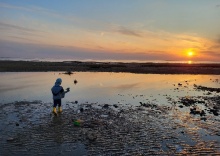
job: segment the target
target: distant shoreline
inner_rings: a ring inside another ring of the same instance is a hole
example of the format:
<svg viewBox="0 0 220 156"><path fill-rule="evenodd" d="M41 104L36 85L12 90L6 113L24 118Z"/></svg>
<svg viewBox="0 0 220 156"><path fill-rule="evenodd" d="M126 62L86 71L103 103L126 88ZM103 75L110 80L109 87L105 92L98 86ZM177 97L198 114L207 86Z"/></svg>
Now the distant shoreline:
<svg viewBox="0 0 220 156"><path fill-rule="evenodd" d="M0 57L0 61L21 61L38 62L94 62L111 63L171 63L189 64L220 64L220 61L202 61L178 60L110 60L112 59L106 60L96 60L90 59L86 60L82 60L64 59L52 59L48 58L42 59L34 58L36 59L24 58L18 58L4 57Z"/></svg>
<svg viewBox="0 0 220 156"><path fill-rule="evenodd" d="M155 74L197 74L216 75L220 75L220 64L206 63L205 64L197 63L190 64L186 63L134 63L112 62L89 62L75 61L53 62L28 61L20 61L0 60L0 72L43 72L62 71L67 72L65 71L72 72L123 72L132 73Z"/></svg>

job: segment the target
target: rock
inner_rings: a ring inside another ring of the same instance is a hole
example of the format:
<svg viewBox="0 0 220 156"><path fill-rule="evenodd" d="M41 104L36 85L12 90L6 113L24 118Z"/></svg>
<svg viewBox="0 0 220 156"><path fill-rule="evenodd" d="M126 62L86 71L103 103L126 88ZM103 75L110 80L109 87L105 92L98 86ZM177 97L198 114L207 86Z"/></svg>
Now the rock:
<svg viewBox="0 0 220 156"><path fill-rule="evenodd" d="M209 95L212 93L210 92L215 92L219 93L220 92L220 88L213 88L209 87L201 86L194 85L194 86L197 90L208 91L207 95L208 94Z"/></svg>
<svg viewBox="0 0 220 156"><path fill-rule="evenodd" d="M195 114L199 114L201 116L205 116L205 114L206 114L204 110L201 111L197 110L195 109L197 108L190 108L190 114L197 115Z"/></svg>
<svg viewBox="0 0 220 156"><path fill-rule="evenodd" d="M88 108L92 108L92 106L88 104L84 107Z"/></svg>
<svg viewBox="0 0 220 156"><path fill-rule="evenodd" d="M209 92L205 95L211 95L213 93Z"/></svg>
<svg viewBox="0 0 220 156"><path fill-rule="evenodd" d="M74 80L74 81L75 86L78 82L77 80Z"/></svg>
<svg viewBox="0 0 220 156"><path fill-rule="evenodd" d="M180 99L182 101L180 101L183 105L188 106L190 106L196 103L197 101L193 99L189 98L184 98Z"/></svg>
<svg viewBox="0 0 220 156"><path fill-rule="evenodd" d="M114 104L113 106L116 108L118 108L118 105Z"/></svg>
<svg viewBox="0 0 220 156"><path fill-rule="evenodd" d="M71 71L66 71L64 74L70 75L73 74Z"/></svg>
<svg viewBox="0 0 220 156"><path fill-rule="evenodd" d="M105 108L106 109L110 107L108 106L110 105L106 104L101 108Z"/></svg>
<svg viewBox="0 0 220 156"><path fill-rule="evenodd" d="M190 114L195 114L196 108L190 108Z"/></svg>
<svg viewBox="0 0 220 156"><path fill-rule="evenodd" d="M122 109L118 112L120 113L124 113L124 110Z"/></svg>
<svg viewBox="0 0 220 156"><path fill-rule="evenodd" d="M100 116L100 117L105 118L109 117L108 116L108 115L103 114L101 115Z"/></svg>
<svg viewBox="0 0 220 156"><path fill-rule="evenodd" d="M178 106L181 108L183 108L183 106L181 105Z"/></svg>
<svg viewBox="0 0 220 156"><path fill-rule="evenodd" d="M96 133L92 132L88 132L86 135L86 138L90 141L94 141L98 138L97 137Z"/></svg>
<svg viewBox="0 0 220 156"><path fill-rule="evenodd" d="M217 116L219 115L218 112L213 112L214 115Z"/></svg>
<svg viewBox="0 0 220 156"><path fill-rule="evenodd" d="M141 106L146 107L156 108L158 106L154 104L144 103L140 102Z"/></svg>
<svg viewBox="0 0 220 156"><path fill-rule="evenodd" d="M202 120L206 121L208 119L205 117L201 117L200 120Z"/></svg>
<svg viewBox="0 0 220 156"><path fill-rule="evenodd" d="M182 84L180 83L178 83L178 86L182 86Z"/></svg>
<svg viewBox="0 0 220 156"><path fill-rule="evenodd" d="M82 108L79 109L81 113L82 112L85 110Z"/></svg>
<svg viewBox="0 0 220 156"><path fill-rule="evenodd" d="M203 109L200 113L200 116L204 116L206 114L204 110Z"/></svg>
<svg viewBox="0 0 220 156"><path fill-rule="evenodd" d="M19 123L16 123L16 126L19 126Z"/></svg>
<svg viewBox="0 0 220 156"><path fill-rule="evenodd" d="M16 140L14 138L10 137L7 139L8 142Z"/></svg>
<svg viewBox="0 0 220 156"><path fill-rule="evenodd" d="M205 101L196 101L199 103L205 103Z"/></svg>
<svg viewBox="0 0 220 156"><path fill-rule="evenodd" d="M213 106L213 109L217 110L219 108L217 106Z"/></svg>
<svg viewBox="0 0 220 156"><path fill-rule="evenodd" d="M210 113L211 112L216 116L220 115L218 114L218 110L216 109L210 109Z"/></svg>

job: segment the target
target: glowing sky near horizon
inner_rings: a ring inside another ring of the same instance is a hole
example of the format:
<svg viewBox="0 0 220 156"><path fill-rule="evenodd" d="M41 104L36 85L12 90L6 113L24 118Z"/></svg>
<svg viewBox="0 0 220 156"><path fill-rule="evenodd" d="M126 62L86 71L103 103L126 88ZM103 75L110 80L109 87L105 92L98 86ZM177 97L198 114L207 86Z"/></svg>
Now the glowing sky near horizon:
<svg viewBox="0 0 220 156"><path fill-rule="evenodd" d="M118 60L186 60L211 61L220 61L220 0L186 0L182 1L172 0L113 0L109 1L105 0L55 0L51 1L39 0L0 0L0 57L46 58L92 59L103 60L107 59ZM189 58L188 51L193 53Z"/></svg>

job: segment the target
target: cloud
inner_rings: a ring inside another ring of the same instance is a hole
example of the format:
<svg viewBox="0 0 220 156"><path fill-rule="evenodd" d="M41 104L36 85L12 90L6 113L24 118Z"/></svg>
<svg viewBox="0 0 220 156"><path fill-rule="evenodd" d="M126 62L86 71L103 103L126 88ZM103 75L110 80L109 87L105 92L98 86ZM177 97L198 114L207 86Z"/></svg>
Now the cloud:
<svg viewBox="0 0 220 156"><path fill-rule="evenodd" d="M70 26L69 23L71 23L71 27L90 30L99 30L107 25L107 23L103 21L96 20L89 18L75 16L74 14L68 13L68 15L63 13L59 13L57 10L53 10L37 6L32 6L34 5L28 6L18 6L0 2L0 8L5 8L13 10L17 10L27 12L31 14L32 13L38 13L36 14L43 16L45 19L45 17L49 17L48 21L45 23L47 23L52 19L56 19L52 21L55 22L53 21L58 21L62 20L67 21L69 26ZM43 21L44 23L46 22L44 21ZM58 23L60 24L59 21Z"/></svg>
<svg viewBox="0 0 220 156"><path fill-rule="evenodd" d="M40 32L38 30L27 28L24 27L11 24L0 22L0 29L7 29L20 31L29 32Z"/></svg>
<svg viewBox="0 0 220 156"><path fill-rule="evenodd" d="M10 35L6 37L13 39L21 41L20 40L36 43L39 43L39 41L28 38L24 37L15 36L11 35L10 37Z"/></svg>
<svg viewBox="0 0 220 156"><path fill-rule="evenodd" d="M213 43L209 45L206 50L202 50L204 51L208 50L206 51L211 51L210 55L211 53L211 55L215 55L219 53L220 55L220 36L218 36L217 39L212 42Z"/></svg>
<svg viewBox="0 0 220 156"><path fill-rule="evenodd" d="M16 57L25 58L52 58L80 60L89 60L87 59L96 60L158 60L167 55L160 53L155 54L154 52L146 54L147 53L138 53L110 52L103 49L98 51L99 50L91 50L83 48L71 47L65 47L45 45L41 44L21 43L9 41L0 40L0 57L7 57L18 58ZM169 58L164 58L167 59Z"/></svg>
<svg viewBox="0 0 220 156"><path fill-rule="evenodd" d="M208 48L211 50L213 50L220 49L220 42L216 44Z"/></svg>
<svg viewBox="0 0 220 156"><path fill-rule="evenodd" d="M163 51L155 51L141 52L137 53L137 52L132 53L128 52L117 52L107 51L106 49L94 50L83 48L76 47L72 46L71 47L65 46L46 45L42 44L23 43L8 41L0 40L0 57L22 58L35 59L50 59L71 60L69 59L76 60L101 60L112 61L110 60L121 61L126 60L135 61L139 60L139 61L162 60L180 60L184 59L175 55L169 55ZM195 59L197 60L201 60L208 61L206 60L220 61L220 53L215 50L210 49L199 52ZM134 87L138 87L138 84L134 84L129 86L125 85L120 87L114 86L119 89L121 88L128 89Z"/></svg>
<svg viewBox="0 0 220 156"><path fill-rule="evenodd" d="M220 51L220 34L217 39L215 41L213 45L212 46L211 45L209 49L214 50L215 49L219 49Z"/></svg>
<svg viewBox="0 0 220 156"><path fill-rule="evenodd" d="M200 53L206 56L208 56L214 58L214 60L215 60L219 61L220 57L220 53L219 52L208 50L210 51L203 51Z"/></svg>
<svg viewBox="0 0 220 156"><path fill-rule="evenodd" d="M220 44L220 34L217 40L217 43Z"/></svg>
<svg viewBox="0 0 220 156"><path fill-rule="evenodd" d="M51 13L51 10L46 9L41 7L35 6L30 6L26 7L13 5L5 3L0 3L0 7L2 8L13 9L25 11L34 12L45 12L43 13L47 12L45 13Z"/></svg>
<svg viewBox="0 0 220 156"><path fill-rule="evenodd" d="M0 3L0 6L1 8L14 9L27 11L31 11L31 9L29 8L18 6L16 6L4 3Z"/></svg>
<svg viewBox="0 0 220 156"><path fill-rule="evenodd" d="M179 37L180 40L184 40L189 42L193 42L197 43L199 41L195 39L194 39L187 37L189 38L183 37Z"/></svg>
<svg viewBox="0 0 220 156"><path fill-rule="evenodd" d="M133 30L129 28L127 28L123 26L118 26L112 29L114 30L112 31L125 35L138 37L142 37L142 35L140 34L141 33L135 30Z"/></svg>
<svg viewBox="0 0 220 156"><path fill-rule="evenodd" d="M42 39L42 37L44 38L47 33L43 31L31 28L29 28L21 26L8 23L6 23L0 22L0 32L2 35L0 37L2 39L6 39L20 41L30 42L39 43L40 40L38 39Z"/></svg>

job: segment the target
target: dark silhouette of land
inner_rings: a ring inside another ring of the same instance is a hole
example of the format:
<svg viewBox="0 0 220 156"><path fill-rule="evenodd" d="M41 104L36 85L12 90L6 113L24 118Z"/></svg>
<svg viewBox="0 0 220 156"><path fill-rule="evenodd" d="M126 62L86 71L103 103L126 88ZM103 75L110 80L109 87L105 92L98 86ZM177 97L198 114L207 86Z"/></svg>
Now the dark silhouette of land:
<svg viewBox="0 0 220 156"><path fill-rule="evenodd" d="M53 62L47 62L21 61L0 61L0 72L35 72L46 71L44 72L51 71L66 71L67 73L76 72L124 72L135 73L158 74L203 74L216 75L220 75L220 64L198 64L176 63L133 63L111 62L87 62L75 61Z"/></svg>

